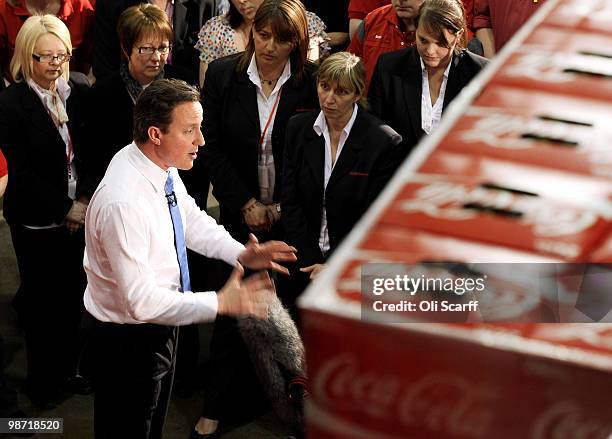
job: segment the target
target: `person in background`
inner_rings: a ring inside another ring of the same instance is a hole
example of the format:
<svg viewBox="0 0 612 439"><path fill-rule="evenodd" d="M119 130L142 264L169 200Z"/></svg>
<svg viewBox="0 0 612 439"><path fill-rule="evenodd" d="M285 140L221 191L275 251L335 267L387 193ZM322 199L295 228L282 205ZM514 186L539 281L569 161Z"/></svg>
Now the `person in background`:
<svg viewBox="0 0 612 439"><path fill-rule="evenodd" d="M69 30L61 20L53 15L28 17L17 35L14 55L10 65L12 77L17 81L0 94L0 143L8 164L9 179L4 200L4 215L9 226L19 269L21 282L13 303L25 331L27 362L27 392L34 404L44 409L53 409L69 378L75 375L78 353L78 332L82 314L82 294L85 282L82 264L84 242L83 227L89 198L84 194L82 181L87 178L83 155L82 127L79 118L83 113L83 96L88 86L85 76L69 81L68 63L72 52Z"/></svg>
<svg viewBox="0 0 612 439"><path fill-rule="evenodd" d="M487 60L466 50L466 24L463 6L459 0L425 0L421 6L416 22L416 45L410 48L381 55L376 66L368 95L373 113L391 126L402 136L405 155L409 154L421 137L434 131L440 123L443 112L464 87L486 66Z"/></svg>
<svg viewBox="0 0 612 439"><path fill-rule="evenodd" d="M381 7L369 13L359 26L350 43L348 51L362 58L366 68L367 78L366 86L369 84L379 57L382 53L403 49L414 45L416 25L415 20L423 0L392 0L392 4Z"/></svg>
<svg viewBox="0 0 612 439"><path fill-rule="evenodd" d="M0 198L3 196L7 185L8 179L8 166L5 158L0 149Z"/></svg>
<svg viewBox="0 0 612 439"><path fill-rule="evenodd" d="M173 30L164 11L151 4L144 3L127 8L120 16L117 28L121 47L122 61L118 70L104 79L96 81L89 94L89 106L86 121L87 144L91 152L91 172L86 186L91 195L102 178L114 154L131 142L133 135L133 111L135 102L142 91L154 81L164 78L177 78L195 84L195 78L190 71L166 63L172 51Z"/></svg>
<svg viewBox="0 0 612 439"><path fill-rule="evenodd" d="M361 23L369 13L376 9L391 3L391 0L351 0L348 7L349 29L349 36L352 41L353 36Z"/></svg>
<svg viewBox="0 0 612 439"><path fill-rule="evenodd" d="M236 241L219 225L196 205L180 179L176 169L190 170L204 139L201 132L202 112L198 89L178 80L158 80L148 86L139 97L134 108L134 141L115 155L103 180L92 197L86 225L86 248L84 262L88 283L84 296L84 302L94 329L91 349L96 355L94 378L94 431L96 439L134 438L161 439L172 385L178 335L177 326L213 320L219 315L266 317L274 293L272 283L265 269L288 271L276 262L295 260L294 249L281 242L258 243L252 236L246 247ZM211 291L193 295L186 258L186 246L210 257L219 258L235 267L225 286L216 294ZM243 280L244 267L262 271Z"/></svg>
<svg viewBox="0 0 612 439"><path fill-rule="evenodd" d="M517 31L546 0L529 0L517 1L495 0L473 0L474 11L473 12L473 18L470 24L476 36L482 43L485 58L492 58L512 37Z"/></svg>
<svg viewBox="0 0 612 439"><path fill-rule="evenodd" d="M281 202L286 240L298 250L296 268L292 270L292 284L290 288L278 287L279 295L289 309L295 313L295 300L311 279L323 269L325 262L349 233L389 180L401 161L400 136L378 119L366 111L365 90L366 74L364 64L358 57L347 52L340 52L330 56L320 66L317 81L318 100L321 110L294 116L289 122L287 129Z"/></svg>
<svg viewBox="0 0 612 439"><path fill-rule="evenodd" d="M89 0L0 0L0 61L7 79L10 83L14 79L10 76L9 63L12 59L16 42L16 37L21 27L27 18L34 15L52 14L62 20L69 30L73 49L70 64L70 69L87 75L90 71L93 52L94 10L93 2Z"/></svg>
<svg viewBox="0 0 612 439"><path fill-rule="evenodd" d="M204 116L203 129L207 142L202 155L202 162L213 184L213 192L220 205L220 221L238 242L246 242L250 233L256 234L261 240L283 236L279 221L282 215L280 196L285 129L287 122L296 112L317 108L316 92L314 85L315 65L307 61L308 41L308 24L306 11L299 0L264 0L257 10L247 48L243 53L215 60L208 67L202 93ZM205 385L205 398L202 416L196 425L193 435L210 434L216 431L219 419L224 421L237 404L243 404L255 393L243 388L240 401L232 398L231 386L242 380L251 373L257 383L234 319L218 319L215 324L211 346L211 374ZM256 404L247 404L246 411Z"/></svg>
<svg viewBox="0 0 612 439"><path fill-rule="evenodd" d="M172 46L172 56L167 59L168 63L188 70L194 74L198 67L198 53L193 47L197 40L197 32L206 21L218 14L220 0L102 0L97 2L95 10L96 25L94 38L93 73L97 80L105 78L118 71L122 59L120 43L117 30L117 26L121 13L128 8L143 3L148 3L157 6L165 12L173 30L173 38L170 42Z"/></svg>
<svg viewBox="0 0 612 439"><path fill-rule="evenodd" d="M208 66L214 60L244 51L247 47L252 31L253 20L257 11L263 0L231 0L227 14L214 17L204 24L198 35L198 41L195 47L200 53L199 84L203 86ZM325 32L326 25L319 17L310 11L306 11L308 23L309 46L308 59L313 62L317 62L320 58L324 58L329 52L328 38Z"/></svg>

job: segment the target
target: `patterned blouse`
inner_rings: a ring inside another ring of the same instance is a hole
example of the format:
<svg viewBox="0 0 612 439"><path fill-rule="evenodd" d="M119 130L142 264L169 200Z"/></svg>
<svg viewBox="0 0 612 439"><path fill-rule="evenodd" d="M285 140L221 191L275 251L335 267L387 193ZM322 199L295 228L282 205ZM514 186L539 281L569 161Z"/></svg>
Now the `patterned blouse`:
<svg viewBox="0 0 612 439"><path fill-rule="evenodd" d="M198 34L198 41L194 47L200 51L200 60L205 63L209 64L216 59L233 54L238 53L238 36L236 32L230 25L227 17L225 15L214 17L207 21ZM315 14L307 11L308 26L309 36L311 40L310 49L318 45L320 53L320 58L324 58L329 53L331 49L328 43L327 36L325 32L326 26L322 20Z"/></svg>

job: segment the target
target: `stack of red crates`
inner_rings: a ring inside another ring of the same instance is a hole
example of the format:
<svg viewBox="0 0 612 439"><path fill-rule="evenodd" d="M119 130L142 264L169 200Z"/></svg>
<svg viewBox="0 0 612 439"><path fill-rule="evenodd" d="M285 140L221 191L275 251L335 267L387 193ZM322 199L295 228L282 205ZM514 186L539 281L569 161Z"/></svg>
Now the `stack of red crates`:
<svg viewBox="0 0 612 439"><path fill-rule="evenodd" d="M612 262L612 2L608 0L549 0L493 63L450 108L438 133L422 142L403 165L375 205L335 255L323 275L308 290L300 301L312 396L307 409L308 437L319 439L364 438L499 438L503 439L612 438L612 325L604 323L548 324L469 323L462 324L373 322L361 320L361 266L371 262L412 264L423 261L448 260L472 263ZM519 322L541 304L515 303L517 312L505 320ZM515 294L512 300L527 300Z"/></svg>

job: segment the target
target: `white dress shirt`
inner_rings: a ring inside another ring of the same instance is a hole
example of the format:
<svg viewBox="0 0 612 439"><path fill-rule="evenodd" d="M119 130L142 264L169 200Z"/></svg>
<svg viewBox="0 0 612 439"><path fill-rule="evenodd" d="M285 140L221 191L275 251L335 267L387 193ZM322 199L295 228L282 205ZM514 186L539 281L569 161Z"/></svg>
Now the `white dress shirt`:
<svg viewBox="0 0 612 439"><path fill-rule="evenodd" d="M244 246L236 241L206 213L200 210L188 194L175 168L165 171L150 161L133 142L121 150L114 156L103 179L91 199L86 216L86 245L84 263L88 283L84 296L85 309L99 321L130 324L153 323L171 326L214 320L217 312L217 298L214 292L194 294L190 291L180 292L180 271L174 241L174 233L164 188L169 171L173 174L175 192L182 219L187 247L207 256L223 260L234 266Z"/></svg>
<svg viewBox="0 0 612 439"><path fill-rule="evenodd" d="M257 92L257 103L260 126L260 133L264 133L263 142L259 147L258 156L258 172L260 191L260 201L265 204L269 204L273 202L274 187L275 179L275 170L273 153L272 148L272 135L274 124L282 87L291 77L291 68L290 61L288 60L281 75L278 79L275 87L267 98L263 92L261 80L257 67L255 56L254 54L247 69L247 74L251 82L256 86Z"/></svg>
<svg viewBox="0 0 612 439"><path fill-rule="evenodd" d="M421 112L422 129L428 134L429 134L439 126L442 114L445 94L450 68L452 64L452 58L444 72L439 94L435 104L432 105L431 100L428 76L427 70L421 58L419 57L422 70L422 89Z"/></svg>
<svg viewBox="0 0 612 439"><path fill-rule="evenodd" d="M353 110L352 115L345 127L344 127L340 136L337 148L335 160L332 163L332 153L330 135L324 114L322 110L312 126L317 135L322 135L325 141L324 183L324 195L321 224L319 240L319 248L324 255L330 250L329 235L327 224L325 204L325 191L332 173L333 169L338 161L344 145L349 135L356 118L358 110L357 104L355 104Z"/></svg>

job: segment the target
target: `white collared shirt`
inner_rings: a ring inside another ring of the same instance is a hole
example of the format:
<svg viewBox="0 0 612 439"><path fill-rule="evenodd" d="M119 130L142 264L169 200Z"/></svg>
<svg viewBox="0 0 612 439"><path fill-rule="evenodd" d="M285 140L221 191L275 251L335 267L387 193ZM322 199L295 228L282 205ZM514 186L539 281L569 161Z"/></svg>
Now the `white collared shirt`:
<svg viewBox="0 0 612 439"><path fill-rule="evenodd" d="M439 94L435 104L432 105L431 100L428 75L427 70L421 58L419 56L422 72L422 88L421 111L421 118L422 124L421 126L425 133L429 134L439 126L442 115L446 88L450 69L452 62L452 57L447 67L444 72Z"/></svg>
<svg viewBox="0 0 612 439"><path fill-rule="evenodd" d="M323 137L325 141L324 181L324 195L321 224L319 240L319 248L324 255L330 250L329 235L327 224L325 202L325 192L334 167L338 161L344 145L349 135L356 118L358 110L357 104L354 104L352 115L345 127L343 129L339 139L335 160L332 162L332 156L331 141L329 131L324 114L322 110L312 126L316 134Z"/></svg>
<svg viewBox="0 0 612 439"><path fill-rule="evenodd" d="M151 323L173 326L214 320L217 312L217 298L214 292L194 294L190 291L180 292L180 270L174 243L174 233L164 188L169 171L173 174L175 192L182 219L187 247L207 256L223 260L234 266L244 246L236 241L208 215L199 209L188 194L175 168L165 171L150 161L133 142L118 152L112 160L103 179L91 199L86 216L86 245L84 263L88 284L83 298L87 311L99 321L130 324Z"/></svg>
<svg viewBox="0 0 612 439"><path fill-rule="evenodd" d="M260 191L260 200L265 204L271 203L274 192L275 173L274 160L272 148L272 135L278 104L275 105L276 101L280 99L280 95L282 87L291 77L291 68L290 61L288 60L281 75L276 83L276 85L271 94L267 98L263 92L261 81L257 67L255 55L253 55L247 70L247 74L251 82L256 86L257 92L257 103L260 126L260 134L266 129L262 145L259 146L258 157L258 171Z"/></svg>

